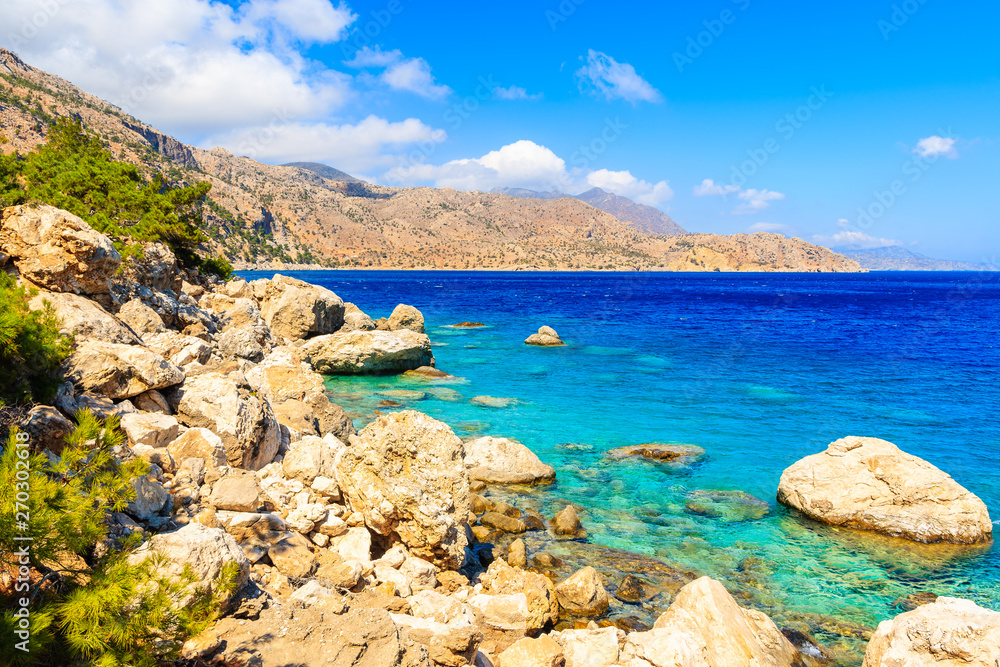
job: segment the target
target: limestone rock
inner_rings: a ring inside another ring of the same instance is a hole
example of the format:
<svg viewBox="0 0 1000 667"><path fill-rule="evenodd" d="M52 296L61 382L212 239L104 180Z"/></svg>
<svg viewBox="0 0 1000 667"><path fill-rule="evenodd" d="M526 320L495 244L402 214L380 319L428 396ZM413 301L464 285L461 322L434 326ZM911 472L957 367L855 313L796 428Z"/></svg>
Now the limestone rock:
<svg viewBox="0 0 1000 667"><path fill-rule="evenodd" d="M31 446L36 451L47 450L60 455L64 446L64 437L73 431L73 424L56 409L48 406L34 406L21 425L21 429L29 435Z"/></svg>
<svg viewBox="0 0 1000 667"><path fill-rule="evenodd" d="M586 535L576 509L572 505L567 505L563 510L556 514L553 520L553 531L558 535L564 535L574 537L582 537Z"/></svg>
<svg viewBox="0 0 1000 667"><path fill-rule="evenodd" d="M161 392L157 390L149 390L131 399L131 400L138 410L146 412L154 412L166 415L172 415L172 411L168 402Z"/></svg>
<svg viewBox="0 0 1000 667"><path fill-rule="evenodd" d="M656 666L701 665L708 667L744 667L751 664L763 667L790 667L801 664L802 660L797 650L782 634L772 620L760 612L740 608L720 583L707 577L702 577L682 588L672 605L656 622L651 631L628 634L628 650Z"/></svg>
<svg viewBox="0 0 1000 667"><path fill-rule="evenodd" d="M135 497L128 505L126 512L133 517L141 521L147 521L160 513L168 504L172 506L170 493L158 482L146 476L136 478L132 483L135 490Z"/></svg>
<svg viewBox="0 0 1000 667"><path fill-rule="evenodd" d="M287 479L297 479L308 485L312 484L317 477L336 478L336 460L338 455L346 447L335 436L330 435L325 438L321 438L314 436L308 436L291 445L289 449L285 454L282 464L282 470Z"/></svg>
<svg viewBox="0 0 1000 667"><path fill-rule="evenodd" d="M545 464L529 449L519 442L505 438L496 438L487 436L466 443L465 465L469 470L470 478L490 483L509 484L530 484L553 481L556 473L552 467Z"/></svg>
<svg viewBox="0 0 1000 667"><path fill-rule="evenodd" d="M267 552L275 567L285 576L298 578L307 577L313 573L318 565L317 559L308 540L295 533L291 533L286 537L271 547Z"/></svg>
<svg viewBox="0 0 1000 667"><path fill-rule="evenodd" d="M503 559L496 559L481 577L484 592L497 596L520 594L525 596L524 629L531 632L539 631L548 626L554 625L559 620L559 609L556 589L551 580L543 575L509 566Z"/></svg>
<svg viewBox="0 0 1000 667"><path fill-rule="evenodd" d="M307 342L302 349L309 358L314 369L327 375L392 374L433 364L434 360L429 338L425 335L404 329L397 331L363 331L343 332L317 337Z"/></svg>
<svg viewBox="0 0 1000 667"><path fill-rule="evenodd" d="M573 614L585 616L596 616L605 612L609 606L609 598L602 579L594 568L588 566L579 570L568 578L555 586L556 593L560 607Z"/></svg>
<svg viewBox="0 0 1000 667"><path fill-rule="evenodd" d="M563 649L566 660L566 667L611 667L619 661L619 636L625 634L616 627L607 627L596 630L578 629L552 633L552 638L556 640Z"/></svg>
<svg viewBox="0 0 1000 667"><path fill-rule="evenodd" d="M678 467L689 465L704 456L705 450L699 446L673 443L669 444L657 443L648 443L635 445L616 448L608 451L607 456L616 460L635 457L639 457L655 461L665 462Z"/></svg>
<svg viewBox="0 0 1000 667"><path fill-rule="evenodd" d="M161 333L166 330L163 320L157 312L143 303L141 299L136 298L129 301L122 306L118 313L118 318L141 336L152 334Z"/></svg>
<svg viewBox="0 0 1000 667"><path fill-rule="evenodd" d="M523 593L497 595L480 593L469 597L466 603L477 612L477 616L485 626L496 630L525 632L529 631L529 614L527 596Z"/></svg>
<svg viewBox="0 0 1000 667"><path fill-rule="evenodd" d="M87 297L71 293L63 293L42 291L29 301L29 309L34 310L43 310L46 302L50 303L61 324L60 332L74 335L78 340L89 339L112 343L135 345L141 342L135 332L118 318L107 312L101 305Z"/></svg>
<svg viewBox="0 0 1000 667"><path fill-rule="evenodd" d="M470 606L452 597L432 590L420 590L406 600L410 606L410 612L412 616L456 627L475 625L475 614Z"/></svg>
<svg viewBox="0 0 1000 667"><path fill-rule="evenodd" d="M54 292L94 295L108 294L110 290L109 280L121 264L121 258L108 237L97 232L77 216L51 206L15 206L4 209L0 226L0 252L10 256L22 277L34 284Z"/></svg>
<svg viewBox="0 0 1000 667"><path fill-rule="evenodd" d="M469 511L468 479L464 469L464 448L461 441L445 424L413 410L379 417L358 435L351 438L351 444L341 456L337 465L337 476L343 493L351 508L363 515L367 526L380 535L396 534L412 553L446 569L458 569L463 563L466 544L466 524Z"/></svg>
<svg viewBox="0 0 1000 667"><path fill-rule="evenodd" d="M547 326L541 326L537 333L530 336L525 340L525 344L537 346L564 346L565 344L559 337L555 330Z"/></svg>
<svg viewBox="0 0 1000 667"><path fill-rule="evenodd" d="M551 637L546 634L536 639L526 637L517 641L498 656L496 667L565 667L566 661L562 647Z"/></svg>
<svg viewBox="0 0 1000 667"><path fill-rule="evenodd" d="M481 525L492 528L511 534L519 534L527 531L527 527L525 523L519 519L510 517L494 511L488 511L481 516L479 520Z"/></svg>
<svg viewBox="0 0 1000 667"><path fill-rule="evenodd" d="M455 627L425 619L419 619L409 615L391 614L393 621L400 627L405 629L409 638L425 647L433 663L439 667L466 667L471 664L477 653L483 635L476 628L467 626Z"/></svg>
<svg viewBox="0 0 1000 667"><path fill-rule="evenodd" d="M161 333L148 334L143 337L143 343L148 348L172 363L182 368L195 364L206 364L212 356L212 347L199 338L172 331L166 331Z"/></svg>
<svg viewBox="0 0 1000 667"><path fill-rule="evenodd" d="M934 603L921 606L914 610L880 623L866 650L863 667L915 667L932 666L939 667L995 667L1000 659L1000 613L980 607L971 601L940 596Z"/></svg>
<svg viewBox="0 0 1000 667"><path fill-rule="evenodd" d="M419 333L425 333L424 322L424 318L421 312L413 306L399 304L394 309L388 319L387 324L390 331L397 331L403 329L407 329Z"/></svg>
<svg viewBox="0 0 1000 667"><path fill-rule="evenodd" d="M213 371L193 376L166 394L178 420L186 426L208 428L221 438L225 446L227 460L231 466L257 470L271 462L277 452L280 441L280 429L268 402L254 393L241 374Z"/></svg>
<svg viewBox="0 0 1000 667"><path fill-rule="evenodd" d="M368 331L375 330L376 326L372 318L363 312L354 303L346 302L345 309L344 324L340 330L343 331Z"/></svg>
<svg viewBox="0 0 1000 667"><path fill-rule="evenodd" d="M185 568L189 567L196 580L187 587L190 593L212 587L225 564L233 561L238 567L235 590L239 590L248 580L249 562L236 542L222 529L209 527L196 523L190 523L174 531L155 535L128 559L133 563L139 563L155 553L162 554L166 559L160 570L161 574L179 581L184 575Z"/></svg>
<svg viewBox="0 0 1000 667"><path fill-rule="evenodd" d="M154 448L165 447L177 438L179 425L177 420L173 417L158 413L130 413L122 416L120 425L128 440L130 446L145 445Z"/></svg>
<svg viewBox="0 0 1000 667"><path fill-rule="evenodd" d="M112 399L130 398L149 390L170 387L184 381L184 372L155 353L139 346L84 340L63 363L63 373L79 390L96 392Z"/></svg>
<svg viewBox="0 0 1000 667"><path fill-rule="evenodd" d="M943 542L970 544L991 540L992 524L985 504L942 471L924 460L906 453L884 440L851 436L832 442L824 452L806 457L784 471L779 485L778 500L821 522L852 528L873 531L926 543Z"/></svg>
<svg viewBox="0 0 1000 667"><path fill-rule="evenodd" d="M210 499L211 504L218 510L227 510L241 512L256 512L262 503L261 492L254 474L239 474L235 472L218 480L213 487Z"/></svg>
<svg viewBox="0 0 1000 667"><path fill-rule="evenodd" d="M179 466L187 458L202 458L208 466L218 467L226 465L226 451L222 439L209 429L196 427L189 429L182 435L167 446L168 450Z"/></svg>
<svg viewBox="0 0 1000 667"><path fill-rule="evenodd" d="M276 275L268 284L261 306L261 312L274 336L294 340L304 339L314 335L330 334L340 329L344 322L344 305L342 300L330 290L288 277Z"/></svg>

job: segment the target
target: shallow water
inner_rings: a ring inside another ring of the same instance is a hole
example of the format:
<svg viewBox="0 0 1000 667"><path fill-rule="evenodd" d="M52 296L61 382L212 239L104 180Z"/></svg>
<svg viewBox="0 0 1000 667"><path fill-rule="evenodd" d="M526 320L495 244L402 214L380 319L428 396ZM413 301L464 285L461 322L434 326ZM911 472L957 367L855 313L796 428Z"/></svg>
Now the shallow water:
<svg viewBox="0 0 1000 667"><path fill-rule="evenodd" d="M393 378L329 378L331 397L352 412L360 429L377 410L415 408L448 422L464 439L488 434L519 439L557 469L558 481L540 496L579 503L592 542L653 556L724 581L732 590L747 585L739 565L751 556L760 564L753 601L780 617L790 613L830 615L869 627L900 612L892 601L921 590L964 597L1000 611L1000 550L921 547L823 527L792 515L774 502L779 476L786 466L847 434L881 437L937 465L985 501L994 519L1000 519L1000 348L1000 274L957 273L836 275L725 274L589 274L330 271L292 274L330 288L374 317L387 316L398 302L414 305L424 313L439 367L464 380L431 383ZM605 459L608 448L650 442L690 443L705 448L707 457L682 471L651 462ZM740 511L700 515L687 510L688 493L700 489L745 491L771 504L764 518L740 520ZM542 324L554 327L568 344L565 348L534 348L522 342ZM425 391L423 398L389 393L403 408L377 408L386 397L372 394L400 389ZM516 399L507 407L479 407L469 400L479 395ZM458 329L446 325L469 320L486 323L485 328ZM272 275L243 273L247 279Z"/></svg>

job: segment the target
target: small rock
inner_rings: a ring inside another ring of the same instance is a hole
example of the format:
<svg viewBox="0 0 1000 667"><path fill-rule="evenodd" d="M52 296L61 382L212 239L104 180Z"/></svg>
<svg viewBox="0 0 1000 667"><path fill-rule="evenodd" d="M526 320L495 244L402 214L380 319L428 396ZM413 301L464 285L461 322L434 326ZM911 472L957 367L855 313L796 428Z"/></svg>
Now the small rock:
<svg viewBox="0 0 1000 667"><path fill-rule="evenodd" d="M589 566L581 569L555 587L560 606L573 614L584 616L596 616L605 612L609 606L609 598L602 579L594 568Z"/></svg>
<svg viewBox="0 0 1000 667"><path fill-rule="evenodd" d="M536 639L526 637L516 642L498 656L496 667L564 667L566 663L562 647L548 635L544 635Z"/></svg>
<svg viewBox="0 0 1000 667"><path fill-rule="evenodd" d="M555 346L564 346L565 344L559 337L555 330L547 326L541 326L537 333L530 336L524 342L529 345L550 347Z"/></svg>
<svg viewBox="0 0 1000 667"><path fill-rule="evenodd" d="M483 514L479 520L482 525L512 534L518 534L526 532L527 527L523 521L492 511Z"/></svg>
<svg viewBox="0 0 1000 667"><path fill-rule="evenodd" d="M518 539L512 542L508 548L507 562L513 567L524 568L527 564L527 556L525 543L522 539Z"/></svg>
<svg viewBox="0 0 1000 667"><path fill-rule="evenodd" d="M586 532L583 527L576 510L572 505L567 505L564 509L555 515L552 522L554 534L561 535L570 536L577 538L586 536Z"/></svg>

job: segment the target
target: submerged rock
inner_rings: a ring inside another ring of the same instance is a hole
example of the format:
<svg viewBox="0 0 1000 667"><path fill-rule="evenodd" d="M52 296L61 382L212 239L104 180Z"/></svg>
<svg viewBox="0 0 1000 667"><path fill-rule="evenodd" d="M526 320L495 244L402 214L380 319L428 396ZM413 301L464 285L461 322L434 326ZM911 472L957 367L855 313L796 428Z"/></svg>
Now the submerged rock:
<svg viewBox="0 0 1000 667"><path fill-rule="evenodd" d="M545 464L526 446L514 440L504 438L484 437L466 443L465 463L471 479L498 484L531 484L554 481L556 474L553 468Z"/></svg>
<svg viewBox="0 0 1000 667"><path fill-rule="evenodd" d="M576 510L573 506L567 505L564 509L555 515L552 522L553 530L557 535L569 536L575 538L579 538L586 537L586 532L583 527Z"/></svg>
<svg viewBox="0 0 1000 667"><path fill-rule="evenodd" d="M425 335L405 329L397 331L364 331L342 332L317 337L307 342L301 350L308 356L313 368L319 372L330 375L395 374L425 366L433 366L434 360L429 338Z"/></svg>
<svg viewBox="0 0 1000 667"><path fill-rule="evenodd" d="M680 466L689 465L704 456L705 450L699 446L686 444L673 444L648 443L644 444L616 448L608 451L607 456L616 460L635 457L639 457L651 460L666 462Z"/></svg>
<svg viewBox="0 0 1000 667"><path fill-rule="evenodd" d="M471 398L470 403L479 407L500 408L505 408L517 403L517 398L497 397L482 395Z"/></svg>
<svg viewBox="0 0 1000 667"><path fill-rule="evenodd" d="M824 452L806 457L784 471L778 489L777 500L823 523L877 532L921 542L947 542L970 544L991 540L992 523L984 503L942 471L926 461L902 451L893 444L880 439L850 436L831 443Z"/></svg>
<svg viewBox="0 0 1000 667"><path fill-rule="evenodd" d="M546 326L541 326L537 333L530 336L525 340L525 344L537 346L564 346L565 344L559 337L556 331L550 327Z"/></svg>
<svg viewBox="0 0 1000 667"><path fill-rule="evenodd" d="M761 519L770 511L768 503L759 499L748 493L741 491L713 490L695 490L688 493L685 509L688 513L716 518L730 522L736 522Z"/></svg>
<svg viewBox="0 0 1000 667"><path fill-rule="evenodd" d="M924 605L886 621L880 623L866 650L863 667L916 667L927 665L942 667L996 667L1000 658L1000 613L985 609L968 600L940 596L935 603Z"/></svg>

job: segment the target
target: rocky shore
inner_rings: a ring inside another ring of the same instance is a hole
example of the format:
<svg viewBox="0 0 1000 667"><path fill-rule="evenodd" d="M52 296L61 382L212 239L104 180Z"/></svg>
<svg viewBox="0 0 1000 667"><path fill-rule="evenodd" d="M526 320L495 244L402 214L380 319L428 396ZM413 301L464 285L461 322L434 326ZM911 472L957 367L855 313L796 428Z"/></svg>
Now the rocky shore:
<svg viewBox="0 0 1000 667"><path fill-rule="evenodd" d="M825 618L772 619L748 596L699 573L588 542L584 509L570 504L541 505L532 487L554 482L557 472L514 438L488 436L465 442L446 424L412 409L379 416L358 432L348 415L324 392L323 374L402 374L441 379L420 311L404 305L377 321L329 290L287 277L225 282L179 269L169 250L155 244L125 267L110 241L68 213L50 207L5 209L0 234L0 266L40 290L34 308L50 302L77 344L61 370L65 379L52 406L35 406L22 424L37 448L57 452L77 410L87 408L99 416L119 415L127 441L116 454L149 460L151 473L135 483L136 497L126 510L110 517L113 534L140 534L146 544L133 557L161 554L163 574L178 578L187 567L207 587L227 563L236 564L239 584L222 619L185 645L182 656L191 665L417 666L544 667L793 666L834 664L841 656L812 635L820 628L868 643L865 667L926 664L995 666L1000 658L1000 614L954 598L933 598L874 629L843 627L834 632ZM984 504L938 469L878 439L847 438L787 469L777 493L780 501L819 521L926 542L982 543L991 539L991 524ZM741 492L692 493L687 511L760 516L768 504ZM700 447L647 444L611 453L610 460L637 456L683 466L704 454ZM560 339L552 330L539 332L547 346ZM749 583L755 575L749 561L744 572Z"/></svg>

